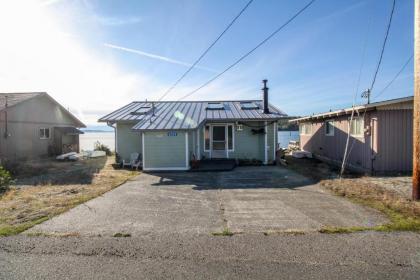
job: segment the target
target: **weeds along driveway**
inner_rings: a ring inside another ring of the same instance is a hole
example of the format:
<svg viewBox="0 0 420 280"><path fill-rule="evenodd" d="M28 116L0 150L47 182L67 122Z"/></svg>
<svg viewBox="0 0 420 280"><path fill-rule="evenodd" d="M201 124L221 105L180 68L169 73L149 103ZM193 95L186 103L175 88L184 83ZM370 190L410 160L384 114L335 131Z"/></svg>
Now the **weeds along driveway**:
<svg viewBox="0 0 420 280"><path fill-rule="evenodd" d="M143 173L135 179L99 197L70 210L63 214L30 229L27 233L98 235L112 236L118 233L134 236L157 233L179 233L208 234L222 231L227 228L232 232L242 232L246 233L280 231L316 231L325 226L347 227L352 226L372 226L387 222L386 218L375 210L354 204L343 198L332 195L301 175L282 167L271 166L267 167L240 167L230 172L198 173L189 172Z"/></svg>

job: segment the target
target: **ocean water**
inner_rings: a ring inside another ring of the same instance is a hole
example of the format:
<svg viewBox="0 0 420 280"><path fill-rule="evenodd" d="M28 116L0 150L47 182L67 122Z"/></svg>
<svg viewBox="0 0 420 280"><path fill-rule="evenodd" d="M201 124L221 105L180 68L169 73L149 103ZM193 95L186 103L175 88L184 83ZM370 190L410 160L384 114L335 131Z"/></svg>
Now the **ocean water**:
<svg viewBox="0 0 420 280"><path fill-rule="evenodd" d="M98 141L103 144L107 146L113 151L115 150L115 136L114 132L86 132L83 134L81 134L79 139L80 141L80 150L93 150L94 148L94 143Z"/></svg>
<svg viewBox="0 0 420 280"><path fill-rule="evenodd" d="M99 132L101 133L93 132L87 132L84 134L80 135L80 144L81 150L93 150L94 146L94 143L98 141L103 144L107 145L113 152L115 148L115 136L114 132ZM278 134L279 146L282 148L286 148L290 140L294 141L299 140L299 131L279 131Z"/></svg>
<svg viewBox="0 0 420 280"><path fill-rule="evenodd" d="M295 141L299 140L299 131L279 131L278 133L278 137L279 147L283 148L287 148L289 141Z"/></svg>

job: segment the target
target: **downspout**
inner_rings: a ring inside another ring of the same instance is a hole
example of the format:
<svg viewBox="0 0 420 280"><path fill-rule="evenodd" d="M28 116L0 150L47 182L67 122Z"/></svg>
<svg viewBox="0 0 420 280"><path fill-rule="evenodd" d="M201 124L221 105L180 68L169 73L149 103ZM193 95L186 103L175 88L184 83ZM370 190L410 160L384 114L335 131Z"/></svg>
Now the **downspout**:
<svg viewBox="0 0 420 280"><path fill-rule="evenodd" d="M5 99L5 129L4 138L8 138L9 137L8 128L8 110L7 112L8 106L8 96L6 96Z"/></svg>

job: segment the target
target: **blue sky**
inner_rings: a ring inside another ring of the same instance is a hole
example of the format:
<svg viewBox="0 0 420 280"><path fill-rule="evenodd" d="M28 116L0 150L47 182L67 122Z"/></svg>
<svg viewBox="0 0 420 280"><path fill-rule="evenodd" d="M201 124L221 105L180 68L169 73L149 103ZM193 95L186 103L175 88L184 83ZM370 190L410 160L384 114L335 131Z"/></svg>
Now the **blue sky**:
<svg viewBox="0 0 420 280"><path fill-rule="evenodd" d="M0 75L1 91L46 90L89 125L102 115L134 100L157 99L188 67L208 46L249 0L159 0L140 1L68 0L10 1L0 3L0 30L8 43L0 47L0 59L6 60ZM193 95L190 99L260 99L261 79L269 79L270 102L292 115L303 115L351 106L366 38L366 51L359 93L370 85L380 51L392 2L384 0L317 0L314 4L283 31L249 57L209 86ZM257 44L309 1L293 1L255 0L242 16L190 74L166 99L174 100L196 88ZM373 95L379 92L398 71L413 51L413 0L398 0L388 43ZM412 63L378 100L413 95L413 68Z"/></svg>

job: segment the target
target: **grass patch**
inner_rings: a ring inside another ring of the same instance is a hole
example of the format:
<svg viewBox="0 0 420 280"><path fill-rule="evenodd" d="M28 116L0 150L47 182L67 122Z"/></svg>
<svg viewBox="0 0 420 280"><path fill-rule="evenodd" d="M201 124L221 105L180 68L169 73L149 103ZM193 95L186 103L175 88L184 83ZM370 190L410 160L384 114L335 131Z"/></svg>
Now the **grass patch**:
<svg viewBox="0 0 420 280"><path fill-rule="evenodd" d="M4 225L0 226L0 236L8 236L17 234L22 232L32 227L49 219L49 217L43 217L38 219L27 222L21 224L15 225Z"/></svg>
<svg viewBox="0 0 420 280"><path fill-rule="evenodd" d="M352 179L343 179L341 180L330 180L322 181L321 185L333 192L334 194L345 197L356 203L378 210L387 216L390 222L385 224L369 227L325 227L320 230L321 233L351 233L363 231L378 231L382 232L401 231L407 231L420 232L420 202L405 199L390 191L373 184L364 184L359 182L355 183Z"/></svg>
<svg viewBox="0 0 420 280"><path fill-rule="evenodd" d="M112 236L115 237L131 237L131 234L127 233L116 233Z"/></svg>
<svg viewBox="0 0 420 280"><path fill-rule="evenodd" d="M67 211L72 208L91 199L101 195L119 186L131 178L138 174L138 172L123 170L117 170L112 167L113 157L84 161L79 163L74 167L79 169L83 168L79 175L69 172L67 175L60 172L60 179L58 183L54 178L57 172L57 168L47 169L43 175L53 177L54 184L36 184L21 188L12 187L0 196L0 236L6 236L18 234L52 217ZM71 168L73 163L61 163Z"/></svg>
<svg viewBox="0 0 420 280"><path fill-rule="evenodd" d="M76 232L62 233L53 233L35 232L30 232L32 233L28 233L25 235L32 237L64 237L62 238L69 237L79 237L80 235L80 234Z"/></svg>
<svg viewBox="0 0 420 280"><path fill-rule="evenodd" d="M221 232L213 232L212 235L215 236L232 236L235 234L228 229L230 228L223 228L225 229Z"/></svg>

